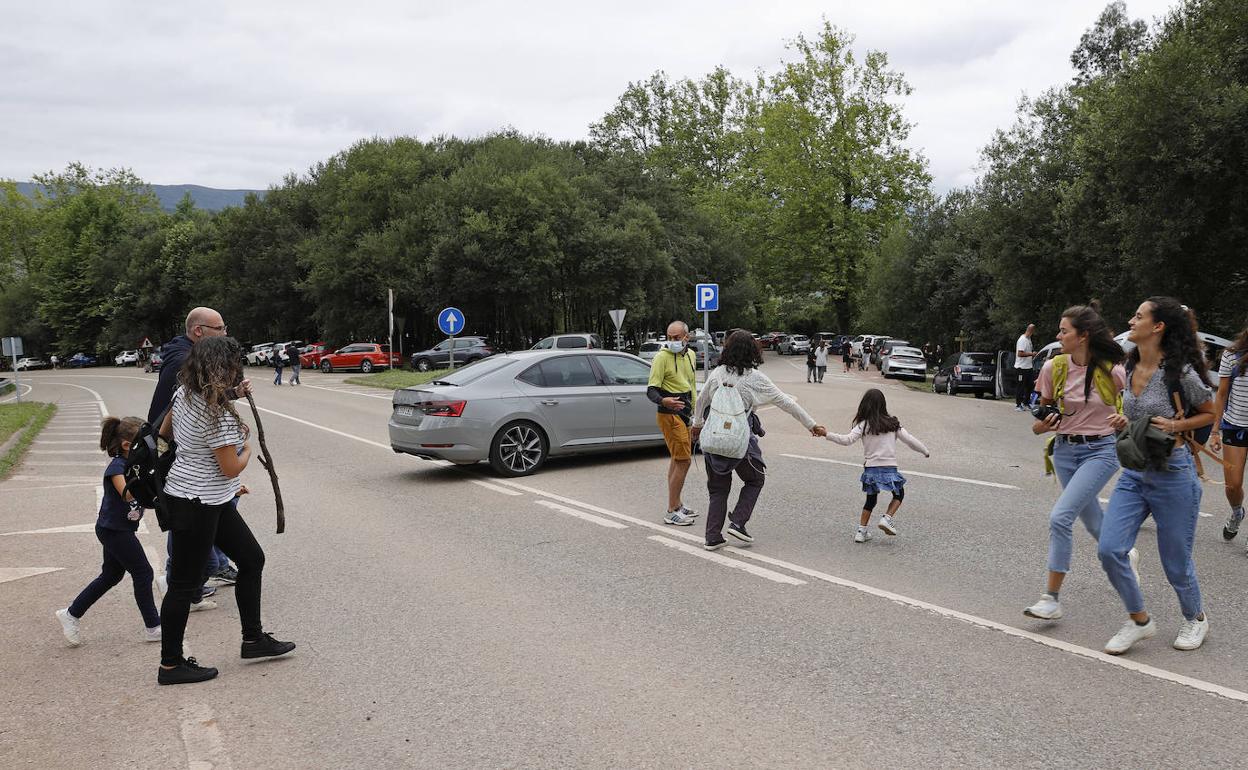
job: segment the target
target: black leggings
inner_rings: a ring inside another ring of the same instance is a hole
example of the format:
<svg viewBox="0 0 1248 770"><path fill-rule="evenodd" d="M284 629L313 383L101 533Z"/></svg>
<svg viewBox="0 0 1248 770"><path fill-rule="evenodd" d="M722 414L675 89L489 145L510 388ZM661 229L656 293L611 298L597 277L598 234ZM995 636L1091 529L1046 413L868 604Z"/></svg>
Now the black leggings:
<svg viewBox="0 0 1248 770"><path fill-rule="evenodd" d="M77 596L69 608L70 615L80 619L94 603L122 580L127 571L131 574L135 599L146 627L153 628L161 625L161 619L156 609L152 592L154 572L134 531L106 529L97 525L94 532L103 546L103 561L100 574Z"/></svg>
<svg viewBox="0 0 1248 770"><path fill-rule="evenodd" d="M262 633L261 614L261 580L265 557L263 551L239 513L234 502L212 505L170 496L168 500L173 515L180 525L171 532L171 571L168 577L168 590L160 610L163 622L161 659L163 665L177 665L182 659L182 647L190 604L198 599L204 567L214 544L236 564L238 576L234 589L244 640L256 639Z"/></svg>
<svg viewBox="0 0 1248 770"><path fill-rule="evenodd" d="M866 500L864 504L863 509L867 511L873 511L878 501L878 493L871 493L866 496ZM904 487L896 491L891 493L893 499L899 502L904 501Z"/></svg>

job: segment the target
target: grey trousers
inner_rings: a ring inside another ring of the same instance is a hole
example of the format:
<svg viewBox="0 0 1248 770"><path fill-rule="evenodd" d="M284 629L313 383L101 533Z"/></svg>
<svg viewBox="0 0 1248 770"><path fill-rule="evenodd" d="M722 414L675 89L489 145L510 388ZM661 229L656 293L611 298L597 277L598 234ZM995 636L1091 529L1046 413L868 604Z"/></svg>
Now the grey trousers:
<svg viewBox="0 0 1248 770"><path fill-rule="evenodd" d="M714 543L723 540L722 531L726 517L733 523L743 528L750 519L765 482L765 464L756 435L751 436L746 456L740 460L703 453L705 463L709 501L706 522L706 543ZM734 471L744 484L739 494L736 505L729 515L727 509Z"/></svg>

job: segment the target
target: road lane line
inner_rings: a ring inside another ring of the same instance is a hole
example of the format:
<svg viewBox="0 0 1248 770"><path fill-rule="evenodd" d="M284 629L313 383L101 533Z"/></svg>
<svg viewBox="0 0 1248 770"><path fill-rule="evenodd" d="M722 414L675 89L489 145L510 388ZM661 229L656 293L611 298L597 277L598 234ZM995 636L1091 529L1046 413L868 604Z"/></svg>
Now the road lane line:
<svg viewBox="0 0 1248 770"><path fill-rule="evenodd" d="M76 455L88 454L93 456L98 453L98 449L81 449L77 450L63 449L32 449L27 451L32 454Z"/></svg>
<svg viewBox="0 0 1248 770"><path fill-rule="evenodd" d="M258 411L287 419L307 426L362 443L389 451L393 451L389 445L378 442L324 426L296 417L257 406Z"/></svg>
<svg viewBox="0 0 1248 770"><path fill-rule="evenodd" d="M95 485L92 483L78 483L76 484L64 484L45 486L23 487L20 486L16 487L3 486L0 490L6 494L19 492L86 487ZM11 477L6 481L13 481L19 477ZM39 480L48 480L41 477Z"/></svg>
<svg viewBox="0 0 1248 770"><path fill-rule="evenodd" d="M700 547L693 546L658 535L651 535L648 539L683 552L721 565L739 569L774 582L790 585L805 585L806 581L795 578L785 574L726 557L719 553L706 551Z"/></svg>
<svg viewBox="0 0 1248 770"><path fill-rule="evenodd" d="M0 403L16 402L19 395L24 397L30 394L33 390L33 386L26 383L20 383L20 388L26 389L0 401Z"/></svg>
<svg viewBox="0 0 1248 770"><path fill-rule="evenodd" d="M914 471L907 468L904 475L909 475L944 480L1009 490L1020 490L1018 486L980 480ZM829 458L815 457L795 454L781 453L783 457L835 464L858 468L862 468L862 463L837 460Z"/></svg>
<svg viewBox="0 0 1248 770"><path fill-rule="evenodd" d="M690 534L670 525L662 524L645 520L598 506L528 486L509 480L500 479L497 483L523 490L538 496L547 498L632 523L639 526L656 530L672 537L678 537L692 542L703 543L703 537Z"/></svg>
<svg viewBox="0 0 1248 770"><path fill-rule="evenodd" d="M63 570L66 568L54 567L0 567L0 583L8 582L24 578Z"/></svg>
<svg viewBox="0 0 1248 770"><path fill-rule="evenodd" d="M232 765L226 752L219 724L212 709L204 704L189 704L179 708L180 731L186 752L188 770L232 770Z"/></svg>
<svg viewBox="0 0 1248 770"><path fill-rule="evenodd" d="M470 481L475 484L484 488L503 494L511 496L523 496L522 493L481 480L471 479Z"/></svg>
<svg viewBox="0 0 1248 770"><path fill-rule="evenodd" d="M337 393L345 393L358 396L391 401L394 395L389 394L358 392L339 388L323 386L301 384L299 387L303 387Z"/></svg>
<svg viewBox="0 0 1248 770"><path fill-rule="evenodd" d="M615 521L591 514L554 502L546 500L536 500L536 504L540 505L547 508L594 523L604 527L615 529L622 529L627 528L627 525Z"/></svg>
<svg viewBox="0 0 1248 770"><path fill-rule="evenodd" d="M73 383L50 381L46 381L46 384L68 386L82 389L90 393L94 396L97 407L101 416L108 416L109 414L105 403L101 395L97 392L85 386L79 385Z"/></svg>

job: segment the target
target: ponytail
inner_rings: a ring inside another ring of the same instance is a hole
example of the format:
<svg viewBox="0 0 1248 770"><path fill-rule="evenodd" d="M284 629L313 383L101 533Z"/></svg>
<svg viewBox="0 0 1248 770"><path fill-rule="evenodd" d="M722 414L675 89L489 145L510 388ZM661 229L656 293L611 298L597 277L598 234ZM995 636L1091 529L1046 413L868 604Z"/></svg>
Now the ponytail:
<svg viewBox="0 0 1248 770"><path fill-rule="evenodd" d="M133 441L144 423L140 418L132 417L118 418L114 416L107 416L101 423L100 449L111 457L117 457L122 455L122 442L127 441Z"/></svg>

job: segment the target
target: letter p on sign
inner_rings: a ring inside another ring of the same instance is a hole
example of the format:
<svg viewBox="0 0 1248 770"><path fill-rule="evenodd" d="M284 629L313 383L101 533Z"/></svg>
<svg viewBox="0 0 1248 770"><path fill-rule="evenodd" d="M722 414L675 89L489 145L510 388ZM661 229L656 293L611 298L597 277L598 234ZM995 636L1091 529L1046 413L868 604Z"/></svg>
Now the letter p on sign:
<svg viewBox="0 0 1248 770"><path fill-rule="evenodd" d="M695 303L697 312L710 312L718 310L718 284L709 284L697 284L695 291Z"/></svg>

